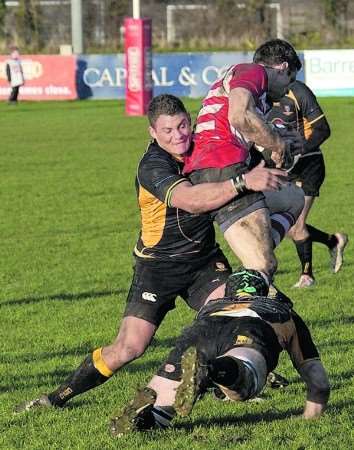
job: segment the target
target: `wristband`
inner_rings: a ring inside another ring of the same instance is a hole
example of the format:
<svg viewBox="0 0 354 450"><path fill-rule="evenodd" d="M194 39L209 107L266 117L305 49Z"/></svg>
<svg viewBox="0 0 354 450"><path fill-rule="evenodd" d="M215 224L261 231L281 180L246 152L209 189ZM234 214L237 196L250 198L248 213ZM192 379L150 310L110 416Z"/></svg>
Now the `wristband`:
<svg viewBox="0 0 354 450"><path fill-rule="evenodd" d="M235 190L237 194L242 194L248 192L248 190L246 186L244 174L242 174L235 177L236 178L231 178L231 181Z"/></svg>

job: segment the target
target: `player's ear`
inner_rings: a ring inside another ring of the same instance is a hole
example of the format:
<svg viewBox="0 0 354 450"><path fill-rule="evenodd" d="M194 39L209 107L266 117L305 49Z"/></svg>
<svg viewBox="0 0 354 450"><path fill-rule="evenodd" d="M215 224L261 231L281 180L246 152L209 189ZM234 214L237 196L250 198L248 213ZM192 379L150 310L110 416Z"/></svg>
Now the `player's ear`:
<svg viewBox="0 0 354 450"><path fill-rule="evenodd" d="M284 61L281 65L280 69L284 71L288 69L289 67L289 65L287 61Z"/></svg>
<svg viewBox="0 0 354 450"><path fill-rule="evenodd" d="M151 126L149 126L149 130L150 136L154 139L156 139L156 133L153 127Z"/></svg>

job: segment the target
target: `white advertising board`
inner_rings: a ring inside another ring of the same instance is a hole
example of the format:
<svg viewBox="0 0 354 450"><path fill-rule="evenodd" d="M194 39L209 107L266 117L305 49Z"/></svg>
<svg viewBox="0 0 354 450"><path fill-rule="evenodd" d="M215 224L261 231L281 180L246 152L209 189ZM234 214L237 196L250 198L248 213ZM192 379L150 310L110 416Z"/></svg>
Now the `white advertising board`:
<svg viewBox="0 0 354 450"><path fill-rule="evenodd" d="M306 83L314 92L317 96L354 96L354 49L346 50L314 50L304 51L305 65L305 79Z"/></svg>

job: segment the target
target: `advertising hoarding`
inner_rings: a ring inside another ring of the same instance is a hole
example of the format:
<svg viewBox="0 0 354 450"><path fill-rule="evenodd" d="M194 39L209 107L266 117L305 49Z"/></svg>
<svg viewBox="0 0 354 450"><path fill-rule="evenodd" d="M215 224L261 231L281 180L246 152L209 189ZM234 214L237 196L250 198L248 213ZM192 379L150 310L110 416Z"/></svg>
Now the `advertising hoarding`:
<svg viewBox="0 0 354 450"><path fill-rule="evenodd" d="M310 50L304 52L306 62L305 71L305 77L307 85L313 90L316 95L321 96L354 96L354 49L347 50Z"/></svg>
<svg viewBox="0 0 354 450"><path fill-rule="evenodd" d="M76 58L72 56L46 55L24 55L21 58L25 81L25 85L20 87L20 100L68 100L77 98L75 75L76 69ZM7 99L11 89L7 81L6 74L6 64L7 56L0 56L0 99Z"/></svg>
<svg viewBox="0 0 354 450"><path fill-rule="evenodd" d="M151 42L152 36L151 19L147 18L126 18L124 21L125 37L125 65L127 78L126 79L126 92L125 96L126 102L126 113L129 115L143 115L146 113L153 94L153 88L151 76L152 64Z"/></svg>

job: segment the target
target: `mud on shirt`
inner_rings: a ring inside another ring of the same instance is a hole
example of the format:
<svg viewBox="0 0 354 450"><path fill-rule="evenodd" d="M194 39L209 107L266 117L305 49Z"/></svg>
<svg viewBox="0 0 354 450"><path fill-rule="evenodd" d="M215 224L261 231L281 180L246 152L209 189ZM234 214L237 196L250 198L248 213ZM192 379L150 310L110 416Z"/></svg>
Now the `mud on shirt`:
<svg viewBox="0 0 354 450"><path fill-rule="evenodd" d="M252 94L257 111L263 115L268 111L269 107L266 101L266 95L268 80L264 66L253 64L240 64L230 67L223 76L214 83L203 102L197 118L194 137L194 148L185 158L184 173L190 173L195 170L210 168L223 168L236 163L245 162L249 155L249 144L239 131L231 125L228 119L229 101L229 95L232 89L239 87L246 89Z"/></svg>

